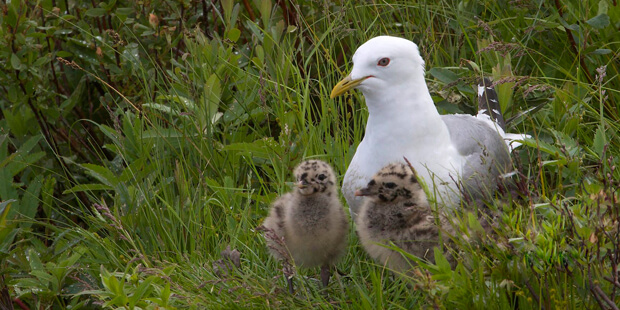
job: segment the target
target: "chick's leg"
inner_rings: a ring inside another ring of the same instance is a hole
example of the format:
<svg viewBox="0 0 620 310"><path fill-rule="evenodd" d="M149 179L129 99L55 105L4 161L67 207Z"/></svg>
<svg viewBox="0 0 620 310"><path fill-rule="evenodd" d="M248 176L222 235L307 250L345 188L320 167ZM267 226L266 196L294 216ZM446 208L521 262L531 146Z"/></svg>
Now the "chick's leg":
<svg viewBox="0 0 620 310"><path fill-rule="evenodd" d="M321 278L324 289L328 285L331 273L330 268L328 265L323 265L321 268Z"/></svg>

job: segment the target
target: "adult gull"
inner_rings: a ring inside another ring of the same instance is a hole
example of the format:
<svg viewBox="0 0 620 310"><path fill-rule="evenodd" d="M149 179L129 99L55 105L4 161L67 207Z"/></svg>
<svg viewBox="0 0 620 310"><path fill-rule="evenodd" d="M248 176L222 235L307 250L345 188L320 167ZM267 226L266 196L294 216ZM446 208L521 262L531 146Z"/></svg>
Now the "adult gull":
<svg viewBox="0 0 620 310"><path fill-rule="evenodd" d="M354 220L359 211L363 197L355 197L355 191L366 186L374 174L387 164L403 161L403 156L408 159L439 204L448 208L454 208L460 204L464 194L473 200L487 196L497 188L498 177L511 169L511 162L504 132L499 123L497 109L492 110L491 117L485 114L476 116L460 114L440 115L435 107L424 78L424 62L416 44L406 39L388 36L378 36L359 46L353 57L352 72L333 88L331 98L341 95L351 89L359 89L363 93L369 113L364 138L360 143L344 177L342 189ZM487 85L483 85L479 96L483 96Z"/></svg>

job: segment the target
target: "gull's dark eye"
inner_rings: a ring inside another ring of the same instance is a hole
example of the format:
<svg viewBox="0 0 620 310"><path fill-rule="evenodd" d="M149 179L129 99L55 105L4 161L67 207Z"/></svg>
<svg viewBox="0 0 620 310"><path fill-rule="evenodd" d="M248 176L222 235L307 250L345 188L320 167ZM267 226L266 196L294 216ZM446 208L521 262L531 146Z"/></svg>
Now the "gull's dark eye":
<svg viewBox="0 0 620 310"><path fill-rule="evenodd" d="M384 184L388 189L392 189L396 187L396 184L392 182L389 182Z"/></svg>
<svg viewBox="0 0 620 310"><path fill-rule="evenodd" d="M381 58L378 62L377 66L383 66L383 67L387 66L390 62L390 59L388 58Z"/></svg>
<svg viewBox="0 0 620 310"><path fill-rule="evenodd" d="M326 179L327 178L326 175L322 174L321 173L318 177L319 180L322 181Z"/></svg>

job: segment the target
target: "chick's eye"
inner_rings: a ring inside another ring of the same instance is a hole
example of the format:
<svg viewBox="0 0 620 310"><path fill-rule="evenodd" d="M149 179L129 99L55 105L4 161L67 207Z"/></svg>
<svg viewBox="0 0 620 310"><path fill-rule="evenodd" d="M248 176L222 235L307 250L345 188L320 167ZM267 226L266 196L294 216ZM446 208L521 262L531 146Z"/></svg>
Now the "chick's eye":
<svg viewBox="0 0 620 310"><path fill-rule="evenodd" d="M318 177L319 180L322 181L326 179L327 178L326 175L322 174L321 173Z"/></svg>
<svg viewBox="0 0 620 310"><path fill-rule="evenodd" d="M390 188L388 189L392 189L396 187L396 184L392 182L387 182L389 183L385 183L385 187Z"/></svg>
<svg viewBox="0 0 620 310"><path fill-rule="evenodd" d="M388 58L381 58L378 62L378 66L384 66L384 67L388 65L390 63L390 59Z"/></svg>

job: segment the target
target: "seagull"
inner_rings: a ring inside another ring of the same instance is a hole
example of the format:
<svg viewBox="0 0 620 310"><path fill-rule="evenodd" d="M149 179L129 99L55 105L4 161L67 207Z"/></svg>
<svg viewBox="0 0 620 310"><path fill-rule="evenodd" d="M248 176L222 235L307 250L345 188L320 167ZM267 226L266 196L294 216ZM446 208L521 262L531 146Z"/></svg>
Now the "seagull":
<svg viewBox="0 0 620 310"><path fill-rule="evenodd" d="M296 187L293 191L282 196L273 203L270 214L263 223L267 244L272 255L280 260L285 260L290 255L295 263L306 268L321 266L321 278L324 288L329 284L330 269L345 252L348 233L348 221L343 207L338 198L335 175L332 168L325 162L318 160L309 160L301 163L295 169ZM287 277L290 292L292 293L292 278ZM266 232L275 232L275 237Z"/></svg>
<svg viewBox="0 0 620 310"><path fill-rule="evenodd" d="M371 39L359 47L353 57L352 72L333 88L331 98L339 96L351 89L359 89L363 93L369 113L364 137L360 143L344 177L342 191L347 201L352 218L356 218L363 200L353 194L356 190L365 186L376 172L389 163L402 162L403 157L408 158L438 204L452 210L461 204L464 195L473 200L484 198L496 189L498 177L510 170L511 162L504 131L496 121L499 108L498 102L491 102L498 108L488 109L495 113L475 116L461 114L439 115L425 82L424 62L415 43L403 38L388 36L380 36ZM482 85L481 100L486 91L493 88Z"/></svg>
<svg viewBox="0 0 620 310"><path fill-rule="evenodd" d="M356 191L354 195L365 198L356 221L356 227L359 238L366 251L374 260L398 273L403 273L411 269L414 263L397 251L387 247L392 243L408 253L434 262L434 253L433 248L439 245L439 234L440 228L436 225L436 221L425 193L416 176L414 171L404 164L400 163L393 163L384 167L368 182L367 186ZM442 227L451 232L451 226L442 222Z"/></svg>

